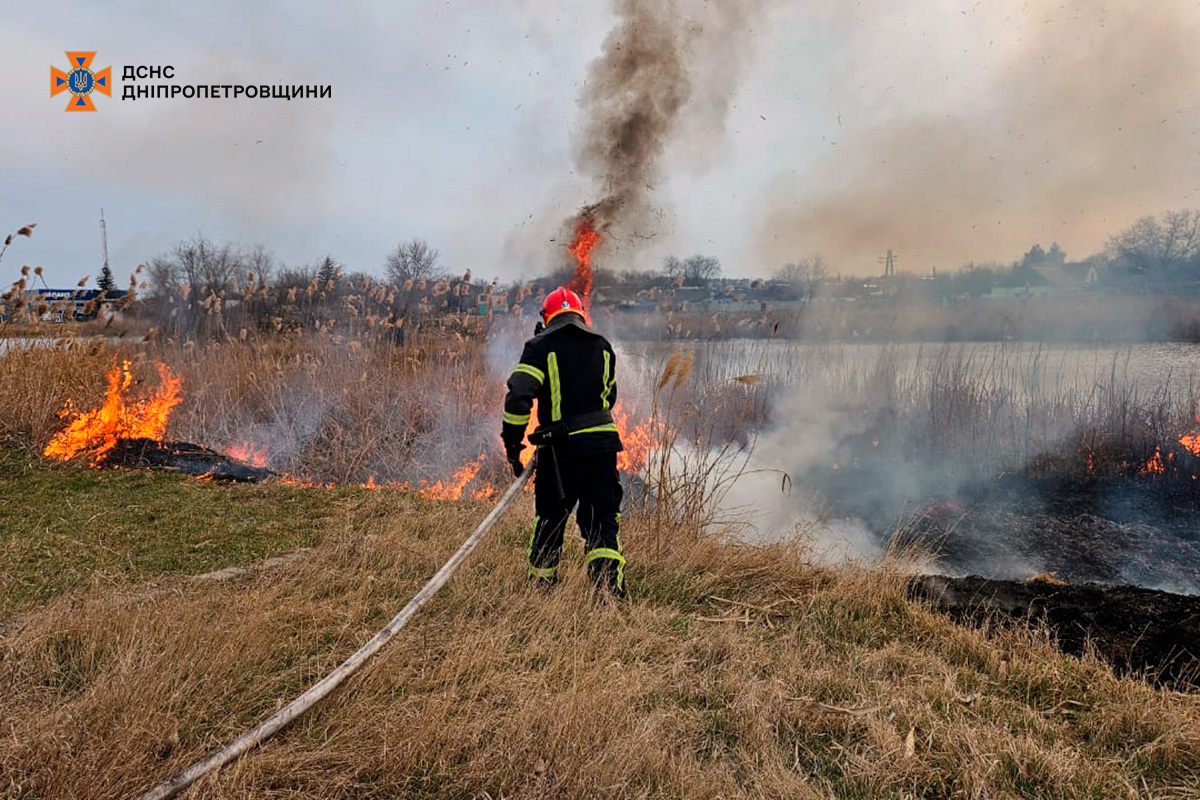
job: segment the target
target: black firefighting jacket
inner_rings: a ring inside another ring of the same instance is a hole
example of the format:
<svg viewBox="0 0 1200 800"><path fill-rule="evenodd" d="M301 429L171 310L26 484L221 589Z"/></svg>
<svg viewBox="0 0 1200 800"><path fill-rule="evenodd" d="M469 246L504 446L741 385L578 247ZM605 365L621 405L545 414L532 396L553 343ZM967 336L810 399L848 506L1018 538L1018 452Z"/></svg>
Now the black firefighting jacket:
<svg viewBox="0 0 1200 800"><path fill-rule="evenodd" d="M537 402L537 420L539 431L554 427L567 432L561 446L572 452L585 453L617 452L623 449L617 427L612 422L610 412L617 399L615 354L609 342L589 327L578 314L564 313L557 317L541 332L526 342L520 360L507 381L508 390L504 404L502 437L507 447L518 445L523 441L535 398Z"/></svg>

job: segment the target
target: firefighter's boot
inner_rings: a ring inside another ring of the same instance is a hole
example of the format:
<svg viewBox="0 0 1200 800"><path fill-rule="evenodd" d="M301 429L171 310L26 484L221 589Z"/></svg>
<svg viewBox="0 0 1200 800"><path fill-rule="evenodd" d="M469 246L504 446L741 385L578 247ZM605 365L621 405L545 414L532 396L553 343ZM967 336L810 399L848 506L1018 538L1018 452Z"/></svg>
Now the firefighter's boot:
<svg viewBox="0 0 1200 800"><path fill-rule="evenodd" d="M618 554L614 556L596 556L597 550L589 554L588 571L589 578L597 591L617 599L623 599L626 595L624 581L624 572L625 560ZM617 551L608 551L614 553Z"/></svg>

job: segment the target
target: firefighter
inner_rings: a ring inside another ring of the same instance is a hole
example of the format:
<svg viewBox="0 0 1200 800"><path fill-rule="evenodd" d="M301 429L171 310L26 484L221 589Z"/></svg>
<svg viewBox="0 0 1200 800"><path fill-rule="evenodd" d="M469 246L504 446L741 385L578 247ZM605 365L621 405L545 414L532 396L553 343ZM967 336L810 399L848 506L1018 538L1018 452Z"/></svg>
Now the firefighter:
<svg viewBox="0 0 1200 800"><path fill-rule="evenodd" d="M624 449L610 411L617 400L614 352L610 343L588 325L581 299L575 292L562 286L547 295L541 313L542 323L524 346L521 358L508 380L504 406L502 437L509 463L517 477L523 472L520 459L533 404L537 400L538 427L530 436L530 443L538 447L537 471L534 477L536 515L527 548L529 580L547 588L556 582L565 528L572 508L578 503L576 518L584 541L588 574L595 585L623 598L625 561L622 554L619 528L622 493L617 467L617 453Z"/></svg>

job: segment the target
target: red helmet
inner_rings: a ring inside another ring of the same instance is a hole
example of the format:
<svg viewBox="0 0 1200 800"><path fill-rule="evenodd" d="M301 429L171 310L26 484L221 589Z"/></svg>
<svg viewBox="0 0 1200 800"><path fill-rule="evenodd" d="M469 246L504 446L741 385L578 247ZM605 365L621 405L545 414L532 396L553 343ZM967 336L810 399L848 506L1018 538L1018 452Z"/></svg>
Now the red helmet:
<svg viewBox="0 0 1200 800"><path fill-rule="evenodd" d="M559 287L548 294L543 303L541 314L545 324L549 324L554 318L563 313L577 313L586 320L586 316L582 300L577 293L565 287Z"/></svg>

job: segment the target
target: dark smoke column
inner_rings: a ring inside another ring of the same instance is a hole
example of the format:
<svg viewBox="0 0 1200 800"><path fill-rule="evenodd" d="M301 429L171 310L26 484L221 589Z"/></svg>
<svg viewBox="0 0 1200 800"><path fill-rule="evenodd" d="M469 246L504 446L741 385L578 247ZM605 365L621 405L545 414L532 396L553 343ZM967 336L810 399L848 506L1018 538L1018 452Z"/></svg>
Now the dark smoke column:
<svg viewBox="0 0 1200 800"><path fill-rule="evenodd" d="M673 0L615 0L618 23L605 39L602 55L590 66L587 82L579 101L584 126L576 157L580 172L604 188L605 195L565 222L572 238L569 250L577 265L571 287L588 298L592 289L591 252L607 235L628 236L642 234L651 209L647 194L680 111L690 95L690 86L682 55L682 23Z"/></svg>
<svg viewBox="0 0 1200 800"><path fill-rule="evenodd" d="M647 194L657 175L658 163L692 90L684 61L683 20L678 16L675 2L659 0L615 0L619 21L604 42L602 55L590 66L588 79L580 99L583 131L576 158L579 170L605 188L605 195L584 211L593 218L600 230L612 229L634 234L645 223L650 207Z"/></svg>
<svg viewBox="0 0 1200 800"><path fill-rule="evenodd" d="M580 173L600 187L600 198L564 222L576 268L572 287L588 297L592 287L591 250L605 240L635 241L652 237L655 211L648 195L660 177L660 160L678 136L682 114L693 110L702 118L701 135L720 137L743 53L749 49L750 23L766 0L691 0L684 14L685 0L613 0L617 23L604 42L601 55L589 67L587 82L578 101L583 122L575 158ZM699 74L709 76L695 84Z"/></svg>

